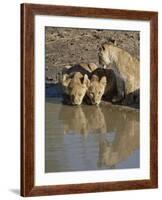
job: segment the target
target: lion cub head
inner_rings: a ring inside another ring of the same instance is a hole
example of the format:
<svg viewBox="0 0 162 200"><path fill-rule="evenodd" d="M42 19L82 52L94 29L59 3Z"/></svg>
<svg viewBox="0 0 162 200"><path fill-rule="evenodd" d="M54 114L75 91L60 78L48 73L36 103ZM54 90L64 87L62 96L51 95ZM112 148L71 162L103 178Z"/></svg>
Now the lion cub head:
<svg viewBox="0 0 162 200"><path fill-rule="evenodd" d="M101 65L110 65L108 64L115 62L113 61L117 60L117 56L116 56L118 52L119 48L110 43L106 44L108 43L106 43L102 45L100 49L99 56L99 61Z"/></svg>
<svg viewBox="0 0 162 200"><path fill-rule="evenodd" d="M72 105L80 105L82 102L88 88L89 82L89 80L87 74L84 75L84 76L79 72L77 72L73 74L64 74L63 76L62 85L64 86L66 94L69 95L70 99Z"/></svg>
<svg viewBox="0 0 162 200"><path fill-rule="evenodd" d="M107 80L106 81L106 76L103 76L99 81L99 77L95 75L92 75L89 87L87 92L87 96L88 96L92 104L94 104L98 105L101 101L101 99L105 91L106 84Z"/></svg>

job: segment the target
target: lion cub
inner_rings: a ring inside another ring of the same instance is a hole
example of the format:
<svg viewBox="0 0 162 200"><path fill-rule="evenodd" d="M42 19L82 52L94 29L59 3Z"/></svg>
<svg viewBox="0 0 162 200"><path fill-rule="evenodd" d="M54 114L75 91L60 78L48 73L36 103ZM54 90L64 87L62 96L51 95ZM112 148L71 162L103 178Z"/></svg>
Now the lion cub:
<svg viewBox="0 0 162 200"><path fill-rule="evenodd" d="M95 70L98 67L93 63L89 63L91 64L80 64L72 66L68 66L64 68L63 73L62 81L61 82L64 88L65 92L67 96L66 97L67 102L66 103L74 105L79 105L81 104L86 93L90 82L89 79L91 72Z"/></svg>
<svg viewBox="0 0 162 200"><path fill-rule="evenodd" d="M89 98L91 102L91 104L96 104L98 105L101 101L102 97L106 100L115 103L120 102L125 96L125 85L124 81L120 75L114 69L110 69L98 68L96 70L92 72L91 76L90 83L87 93L87 95Z"/></svg>
<svg viewBox="0 0 162 200"><path fill-rule="evenodd" d="M116 68L120 74L124 79L126 88L126 94L132 93L133 92L139 89L140 75L140 65L138 60L126 51L118 47L111 43L106 43L102 45L99 55L99 58L100 64L107 65L115 63Z"/></svg>

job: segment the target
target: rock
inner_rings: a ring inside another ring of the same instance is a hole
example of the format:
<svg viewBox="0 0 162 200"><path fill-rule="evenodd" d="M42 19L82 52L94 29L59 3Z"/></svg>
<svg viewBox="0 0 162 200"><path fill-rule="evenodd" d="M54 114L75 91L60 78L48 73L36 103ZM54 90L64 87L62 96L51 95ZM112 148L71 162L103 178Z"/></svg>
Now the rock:
<svg viewBox="0 0 162 200"><path fill-rule="evenodd" d="M45 66L48 66L48 73L46 70L46 75L52 74L54 76L63 69L64 66L68 65L72 65L80 63L88 63L92 62L99 66L99 60L98 53L100 48L103 43L111 39L116 41L116 45L121 48L129 52L129 53L139 59L139 36L140 38L139 32L135 31L134 32L130 31L114 31L110 30L92 29L68 28L46 27L45 32L45 45L46 49L45 54ZM54 79L59 79L58 77Z"/></svg>

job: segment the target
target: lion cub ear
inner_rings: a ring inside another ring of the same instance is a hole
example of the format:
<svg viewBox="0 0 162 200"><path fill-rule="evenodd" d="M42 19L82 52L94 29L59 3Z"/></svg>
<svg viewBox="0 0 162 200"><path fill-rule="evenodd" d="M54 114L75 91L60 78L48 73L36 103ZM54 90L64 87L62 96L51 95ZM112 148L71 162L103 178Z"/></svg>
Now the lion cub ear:
<svg viewBox="0 0 162 200"><path fill-rule="evenodd" d="M107 82L106 76L103 76L100 81L101 84L105 86L106 86Z"/></svg>
<svg viewBox="0 0 162 200"><path fill-rule="evenodd" d="M117 43L115 39L109 38L109 39L108 43L113 45L116 46L117 46Z"/></svg>
<svg viewBox="0 0 162 200"><path fill-rule="evenodd" d="M91 80L91 82L95 81L99 81L99 77L96 75L92 75Z"/></svg>
<svg viewBox="0 0 162 200"><path fill-rule="evenodd" d="M83 78L83 84L85 84L88 88L90 84L90 81L87 74L85 74Z"/></svg>
<svg viewBox="0 0 162 200"><path fill-rule="evenodd" d="M63 86L68 87L69 84L71 80L71 77L70 79L68 74L64 74L62 80L62 82L61 82Z"/></svg>
<svg viewBox="0 0 162 200"><path fill-rule="evenodd" d="M83 76L80 72L76 72L75 74L74 72L73 78L74 80L78 80L82 78Z"/></svg>

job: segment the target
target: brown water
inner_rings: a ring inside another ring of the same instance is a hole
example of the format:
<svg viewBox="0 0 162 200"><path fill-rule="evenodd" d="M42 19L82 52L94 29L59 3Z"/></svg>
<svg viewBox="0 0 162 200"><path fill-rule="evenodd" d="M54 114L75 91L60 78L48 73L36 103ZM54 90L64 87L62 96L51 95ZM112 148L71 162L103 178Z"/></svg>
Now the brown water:
<svg viewBox="0 0 162 200"><path fill-rule="evenodd" d="M139 161L139 111L119 106L108 105L92 106L87 105L75 106L63 105L59 98L46 98L45 141L45 172L54 172L77 171L90 170L113 169L138 168L140 164Z"/></svg>

